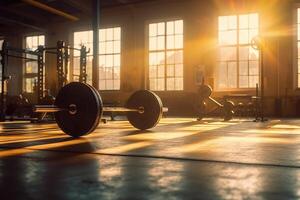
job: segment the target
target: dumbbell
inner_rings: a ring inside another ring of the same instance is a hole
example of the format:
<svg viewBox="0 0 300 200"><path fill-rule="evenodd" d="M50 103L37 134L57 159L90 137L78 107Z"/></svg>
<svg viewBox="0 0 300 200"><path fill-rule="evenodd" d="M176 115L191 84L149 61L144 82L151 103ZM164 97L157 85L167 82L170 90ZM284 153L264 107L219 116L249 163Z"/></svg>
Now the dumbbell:
<svg viewBox="0 0 300 200"><path fill-rule="evenodd" d="M164 108L161 99L154 93L148 90L141 90L136 92L131 95L126 104L125 107L104 107L100 94L95 88L87 84L78 82L72 82L61 88L55 100L54 105L37 105L33 107L33 112L42 113L50 112L54 113L56 122L62 131L73 137L79 137L93 132L97 127L102 116L103 112L126 112L128 120L136 129L145 130L155 127L161 119L163 112L167 112L169 108Z"/></svg>
<svg viewBox="0 0 300 200"><path fill-rule="evenodd" d="M231 101L226 100L222 105L219 101L211 97L213 91L211 87L208 85L203 84L198 88L198 92L203 100L203 102L206 98L208 100L217 106L217 108L221 108L224 115L224 121L228 121L232 119L234 115L234 103Z"/></svg>

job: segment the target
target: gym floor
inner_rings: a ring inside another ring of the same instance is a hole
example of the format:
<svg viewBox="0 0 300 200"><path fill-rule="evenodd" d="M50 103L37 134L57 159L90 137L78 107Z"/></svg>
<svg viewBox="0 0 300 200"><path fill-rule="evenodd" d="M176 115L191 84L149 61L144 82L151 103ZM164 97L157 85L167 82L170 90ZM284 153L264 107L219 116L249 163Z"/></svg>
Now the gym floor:
<svg viewBox="0 0 300 200"><path fill-rule="evenodd" d="M1 124L0 147L0 189L1 199L103 199L170 199L300 199L300 120L278 120L274 119L264 123L255 123L250 120L234 120L230 122L224 122L213 119L207 119L199 123L191 118L164 118L156 128L150 131L137 131L126 121L109 122L105 124L101 124L95 132L85 137L77 139L72 139L60 131L55 124L32 124L25 122L6 122Z"/></svg>

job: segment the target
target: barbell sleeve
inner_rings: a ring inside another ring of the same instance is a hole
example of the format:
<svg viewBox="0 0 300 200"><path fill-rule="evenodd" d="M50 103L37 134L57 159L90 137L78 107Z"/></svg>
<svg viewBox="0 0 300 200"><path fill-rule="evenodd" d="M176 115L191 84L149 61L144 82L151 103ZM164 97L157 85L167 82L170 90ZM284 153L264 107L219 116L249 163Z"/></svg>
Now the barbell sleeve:
<svg viewBox="0 0 300 200"><path fill-rule="evenodd" d="M33 107L33 112L40 113L52 113L62 111L66 109L64 109L56 107L58 106L50 105L36 105L34 106Z"/></svg>

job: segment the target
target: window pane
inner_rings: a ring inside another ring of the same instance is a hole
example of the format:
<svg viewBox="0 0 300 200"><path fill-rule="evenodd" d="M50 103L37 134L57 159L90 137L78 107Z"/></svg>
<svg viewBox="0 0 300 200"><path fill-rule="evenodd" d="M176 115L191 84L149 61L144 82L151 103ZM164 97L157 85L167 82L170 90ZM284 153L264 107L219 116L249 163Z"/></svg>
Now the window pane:
<svg viewBox="0 0 300 200"><path fill-rule="evenodd" d="M99 40L100 42L104 42L106 37L106 31L103 29L102 28L99 32Z"/></svg>
<svg viewBox="0 0 300 200"><path fill-rule="evenodd" d="M222 88L226 88L227 86L227 63L225 62L220 62L219 65L219 78L218 76L219 83L219 87Z"/></svg>
<svg viewBox="0 0 300 200"><path fill-rule="evenodd" d="M219 26L219 31L222 31L227 30L227 26L228 28L227 23L228 25L227 21L227 17L225 16L220 16L218 20L219 21L219 25L218 28Z"/></svg>
<svg viewBox="0 0 300 200"><path fill-rule="evenodd" d="M245 88L249 87L248 82L248 76L240 76L239 79L240 77L239 81L240 79L240 83L239 83L241 88Z"/></svg>
<svg viewBox="0 0 300 200"><path fill-rule="evenodd" d="M175 48L178 49L183 48L183 36L181 35L176 35L175 38Z"/></svg>
<svg viewBox="0 0 300 200"><path fill-rule="evenodd" d="M165 35L165 23L158 23L157 28L157 35L161 35L159 36L164 35Z"/></svg>
<svg viewBox="0 0 300 200"><path fill-rule="evenodd" d="M106 52L104 53L111 54L113 53L113 42L111 41L107 42L106 43Z"/></svg>
<svg viewBox="0 0 300 200"><path fill-rule="evenodd" d="M157 78L157 90L161 91L165 89L165 83L163 78L159 78L158 80Z"/></svg>
<svg viewBox="0 0 300 200"><path fill-rule="evenodd" d="M120 41L114 41L113 44L114 44L113 53L120 53L121 51L121 46Z"/></svg>
<svg viewBox="0 0 300 200"><path fill-rule="evenodd" d="M157 68L157 74L159 78L164 78L165 76L164 65L159 65Z"/></svg>
<svg viewBox="0 0 300 200"><path fill-rule="evenodd" d="M175 77L183 77L183 64L176 64L175 67Z"/></svg>
<svg viewBox="0 0 300 200"><path fill-rule="evenodd" d="M173 35L174 33L174 28L175 30L174 26L175 26L173 21L169 22L167 22L167 35Z"/></svg>
<svg viewBox="0 0 300 200"><path fill-rule="evenodd" d="M175 78L168 78L167 81L167 90L175 90Z"/></svg>
<svg viewBox="0 0 300 200"><path fill-rule="evenodd" d="M175 90L183 90L184 89L183 86L183 78L175 78Z"/></svg>
<svg viewBox="0 0 300 200"><path fill-rule="evenodd" d="M219 60L222 61L236 60L237 59L236 48L237 47L221 47L220 50Z"/></svg>
<svg viewBox="0 0 300 200"><path fill-rule="evenodd" d="M119 27L115 28L114 29L114 40L121 40L121 28Z"/></svg>
<svg viewBox="0 0 300 200"><path fill-rule="evenodd" d="M249 60L259 60L259 51L252 48L249 48Z"/></svg>
<svg viewBox="0 0 300 200"><path fill-rule="evenodd" d="M248 75L248 62L247 61L245 62L240 62L239 65L239 74L242 75Z"/></svg>
<svg viewBox="0 0 300 200"><path fill-rule="evenodd" d="M257 86L255 85L259 83L259 77L257 76L249 76L249 87L254 88Z"/></svg>
<svg viewBox="0 0 300 200"><path fill-rule="evenodd" d="M106 43L104 42L100 42L99 47L99 53L101 54L105 54L106 52ZM76 52L76 51L75 50L75 52Z"/></svg>
<svg viewBox="0 0 300 200"><path fill-rule="evenodd" d="M156 78L157 76L157 66L150 66L149 69L149 77L152 78Z"/></svg>
<svg viewBox="0 0 300 200"><path fill-rule="evenodd" d="M167 76L170 77L174 77L175 76L174 67L175 69L174 65L168 65L167 68Z"/></svg>
<svg viewBox="0 0 300 200"><path fill-rule="evenodd" d="M237 86L237 63L235 62L229 62L228 65L228 87L231 88L236 88Z"/></svg>
<svg viewBox="0 0 300 200"><path fill-rule="evenodd" d="M157 35L157 24L150 24L149 27L149 36L151 36L152 37Z"/></svg>
<svg viewBox="0 0 300 200"><path fill-rule="evenodd" d="M155 37L151 38L149 40L149 49L150 51L157 50L157 38Z"/></svg>
<svg viewBox="0 0 300 200"><path fill-rule="evenodd" d="M257 61L249 61L249 75L259 75L259 62Z"/></svg>
<svg viewBox="0 0 300 200"><path fill-rule="evenodd" d="M174 49L175 47L175 36L174 35L170 35L168 36L167 37L167 49Z"/></svg>
<svg viewBox="0 0 300 200"><path fill-rule="evenodd" d="M228 20L228 29L232 29L230 30L234 29L237 29L237 16L229 16L227 20Z"/></svg>
<svg viewBox="0 0 300 200"><path fill-rule="evenodd" d="M249 58L249 47L247 46L245 47L240 47L239 52L239 59L242 60L248 60Z"/></svg>
<svg viewBox="0 0 300 200"><path fill-rule="evenodd" d="M112 28L108 28L107 30L106 28L106 41L110 41L113 40L113 29Z"/></svg>
<svg viewBox="0 0 300 200"><path fill-rule="evenodd" d="M149 27L149 80L150 89L155 90L172 90L183 89L183 24L183 20L179 20L175 21L163 22L155 24L150 24ZM155 28L157 33L153 34ZM180 77L178 80L174 77Z"/></svg>
<svg viewBox="0 0 300 200"><path fill-rule="evenodd" d="M183 51L176 51L174 55L175 60L174 58L175 64L177 64L183 63Z"/></svg>
<svg viewBox="0 0 300 200"><path fill-rule="evenodd" d="M249 31L249 39L248 43L250 44L252 39L257 36L258 36L258 29L252 29L250 30Z"/></svg>
<svg viewBox="0 0 300 200"><path fill-rule="evenodd" d="M239 33L239 43L241 44L245 44L249 43L249 31L247 30L241 30Z"/></svg>
<svg viewBox="0 0 300 200"><path fill-rule="evenodd" d="M183 21L181 20L177 20L179 21L175 21L175 34L179 34L182 35L183 33Z"/></svg>
<svg viewBox="0 0 300 200"><path fill-rule="evenodd" d="M164 50L165 46L165 37L164 36L160 36L158 37L157 38L157 50Z"/></svg>
<svg viewBox="0 0 300 200"><path fill-rule="evenodd" d="M249 27L251 28L258 29L259 27L259 18L258 14L250 14L249 17Z"/></svg>
<svg viewBox="0 0 300 200"><path fill-rule="evenodd" d="M120 54L117 54L113 56L113 66L116 67L120 67L121 65L121 59Z"/></svg>
<svg viewBox="0 0 300 200"><path fill-rule="evenodd" d="M240 15L239 18L239 28L242 29L248 29L249 27L249 16L247 15Z"/></svg>

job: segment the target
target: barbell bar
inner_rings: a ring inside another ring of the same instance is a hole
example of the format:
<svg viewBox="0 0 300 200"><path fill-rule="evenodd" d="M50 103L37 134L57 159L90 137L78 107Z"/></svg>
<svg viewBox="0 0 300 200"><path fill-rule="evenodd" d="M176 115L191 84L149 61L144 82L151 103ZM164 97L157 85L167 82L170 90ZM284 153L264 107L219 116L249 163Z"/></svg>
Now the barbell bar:
<svg viewBox="0 0 300 200"><path fill-rule="evenodd" d="M33 109L33 112L40 113L51 113L67 110L69 109L65 109L59 108L53 105L35 105ZM132 109L123 107L103 107L103 112L138 112L142 113L144 112L144 108L142 107L136 109ZM167 107L163 107L163 112L168 112L168 108Z"/></svg>
<svg viewBox="0 0 300 200"><path fill-rule="evenodd" d="M54 105L35 105L33 108L33 112L42 113L54 113L56 122L63 132L73 137L79 137L90 133L94 131L98 125L104 111L105 112L126 112L128 121L136 128L142 130L146 130L155 127L161 119L163 112L167 112L169 108L163 107L161 99L154 93L148 90L141 90L136 92L131 95L126 104L125 107L104 107L100 94L94 87L84 83L72 82L63 87L59 92L55 100Z"/></svg>

